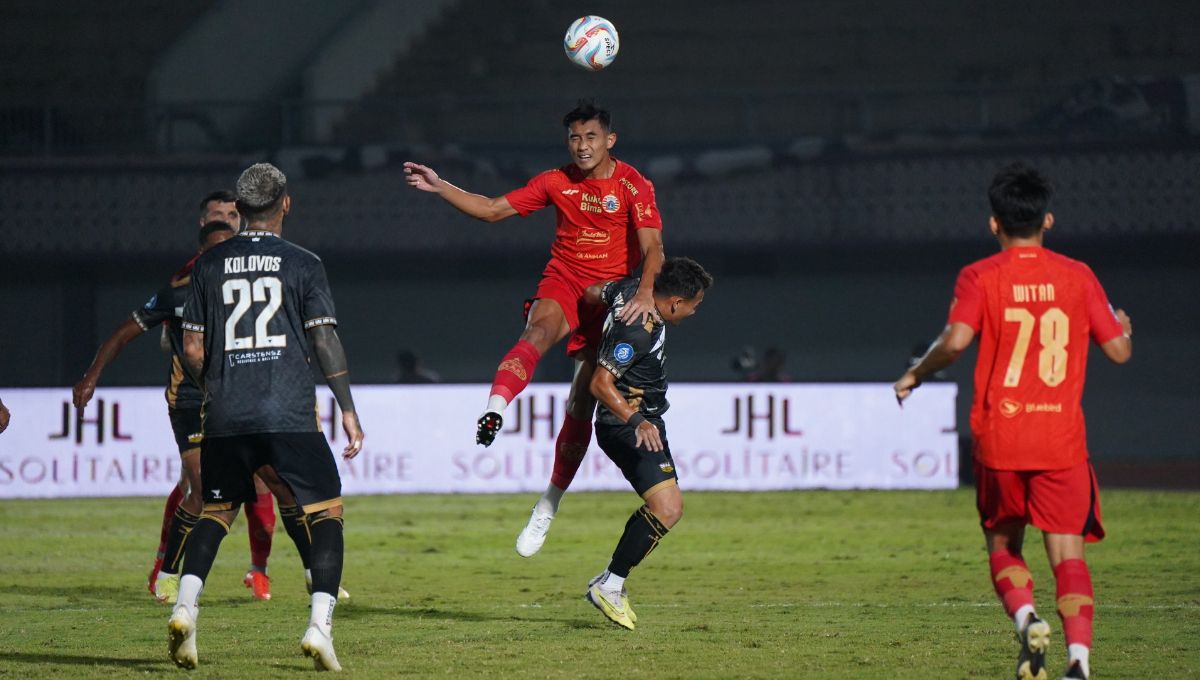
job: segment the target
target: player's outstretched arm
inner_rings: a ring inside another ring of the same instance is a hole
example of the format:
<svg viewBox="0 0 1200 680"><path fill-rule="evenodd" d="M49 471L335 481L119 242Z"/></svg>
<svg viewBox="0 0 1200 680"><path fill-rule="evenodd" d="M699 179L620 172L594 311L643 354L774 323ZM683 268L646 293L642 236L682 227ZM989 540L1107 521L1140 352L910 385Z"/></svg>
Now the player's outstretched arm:
<svg viewBox="0 0 1200 680"><path fill-rule="evenodd" d="M517 214L505 196L492 198L468 192L440 178L433 169L410 161L403 164L408 185L419 190L436 194L462 212L474 218L488 222L495 222Z"/></svg>
<svg viewBox="0 0 1200 680"><path fill-rule="evenodd" d="M637 232L643 263L640 282L638 290L631 300L622 308L617 318L629 325L636 323L643 324L654 316L653 288L655 279L665 260L665 255L660 230L652 228L639 228Z"/></svg>
<svg viewBox="0 0 1200 680"><path fill-rule="evenodd" d="M1122 308L1114 312L1124 331L1123 335L1112 339L1102 344L1101 349L1107 358L1117 364L1124 364L1132 357L1132 326L1130 318Z"/></svg>
<svg viewBox="0 0 1200 680"><path fill-rule="evenodd" d="M88 404L92 397L102 373L109 363L117 357L122 350L131 340L144 332L140 325L132 319L125 319L101 345L92 362L81 379L73 387L73 403L76 408L83 408Z"/></svg>
<svg viewBox="0 0 1200 680"><path fill-rule="evenodd" d="M593 396L618 417L635 428L636 441L634 446L640 447L644 446L647 450L654 452L663 450L661 434L657 428L623 399L615 384L615 376L608 370L602 367L597 367L590 384L590 390Z"/></svg>
<svg viewBox="0 0 1200 680"><path fill-rule="evenodd" d="M926 377L950 366L973 341L976 332L965 323L954 322L946 326L935 342L930 346L925 355L894 384L894 389L898 403L902 406L904 401L923 381Z"/></svg>
<svg viewBox="0 0 1200 680"><path fill-rule="evenodd" d="M347 360L340 340L333 325L318 325L307 331L316 358L328 385L332 392L343 414L342 421L348 443L343 452L343 458L350 459L357 455L362 449L364 437L356 412L351 392Z"/></svg>

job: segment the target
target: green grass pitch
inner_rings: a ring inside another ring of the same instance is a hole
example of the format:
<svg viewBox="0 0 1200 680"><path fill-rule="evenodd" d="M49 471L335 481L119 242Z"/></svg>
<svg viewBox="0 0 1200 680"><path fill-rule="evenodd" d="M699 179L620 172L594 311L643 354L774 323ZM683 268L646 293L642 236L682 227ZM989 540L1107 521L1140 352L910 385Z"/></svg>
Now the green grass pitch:
<svg viewBox="0 0 1200 680"><path fill-rule="evenodd" d="M582 598L587 580L603 569L627 517L639 503L632 493L569 493L542 553L527 561L511 548L535 496L487 495L356 497L347 499L347 560L343 584L353 597L338 606L334 631L339 658L350 677L788 678L1011 678L1016 649L1012 629L991 589L970 489L952 492L891 492L685 493L685 518L627 582L640 622L632 633L611 625ZM158 537L161 499L0 501L0 678L118 678L181 674L166 657L167 606L155 604L142 585ZM1102 496L1109 539L1088 549L1098 604L1093 678L1200 677L1200 494L1109 490ZM249 559L244 521L240 519L219 554L202 601L198 636L201 678L270 678L312 670L299 651L308 605L298 558L280 527L270 563L274 596L270 602L253 602L240 580ZM1050 660L1051 678L1062 672L1065 654L1054 605L1053 582L1037 532L1031 529L1026 548L1041 613L1056 630Z"/></svg>

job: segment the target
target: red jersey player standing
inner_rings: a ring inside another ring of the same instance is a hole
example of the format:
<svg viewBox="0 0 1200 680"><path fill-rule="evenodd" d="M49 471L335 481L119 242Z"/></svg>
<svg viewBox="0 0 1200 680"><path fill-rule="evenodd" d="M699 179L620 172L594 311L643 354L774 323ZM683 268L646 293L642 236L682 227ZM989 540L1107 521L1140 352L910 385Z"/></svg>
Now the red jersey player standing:
<svg viewBox="0 0 1200 680"><path fill-rule="evenodd" d="M970 422L973 435L977 499L995 589L1015 624L1021 646L1016 675L1019 680L1045 679L1044 656L1049 644L1050 627L1034 612L1033 581L1021 551L1026 524L1039 527L1056 582L1058 610L1068 647L1068 678L1088 678L1094 604L1092 586L1083 545L1104 537L1095 476L1089 461L1081 403L1090 337L1113 363L1125 363L1132 356L1131 321L1122 310L1113 311L1097 278L1087 265L1043 248L1043 235L1054 223L1047 207L1053 187L1035 170L1016 163L998 172L988 192L993 213L989 224L1003 251L966 267L960 273L945 330L920 361L893 386L901 404L926 377L950 365L980 335Z"/></svg>
<svg viewBox="0 0 1200 680"><path fill-rule="evenodd" d="M504 408L529 384L540 356L569 334L567 353L577 361L563 424L556 441L553 476L516 542L517 553L529 558L541 548L563 493L571 482L591 441L595 401L589 389L606 308L586 303L583 292L593 283L627 277L640 265L641 286L618 318L627 324L648 322L654 314L653 282L664 260L661 233L662 227L652 184L631 166L609 155L618 138L612 129L609 112L583 100L563 118L572 164L538 174L524 187L493 198L467 192L440 178L431 168L411 162L404 163L409 186L437 194L463 213L490 223L553 205L557 218L556 234L548 263L533 299L526 303L526 329L498 366L485 412L477 421L476 442L489 446L501 428Z"/></svg>

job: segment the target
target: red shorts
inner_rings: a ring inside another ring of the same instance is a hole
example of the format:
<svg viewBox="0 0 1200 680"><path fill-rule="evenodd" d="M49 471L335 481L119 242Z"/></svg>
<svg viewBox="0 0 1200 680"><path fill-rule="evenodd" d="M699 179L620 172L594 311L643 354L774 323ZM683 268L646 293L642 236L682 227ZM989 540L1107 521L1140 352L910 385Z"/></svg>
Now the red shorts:
<svg viewBox="0 0 1200 680"><path fill-rule="evenodd" d="M1102 525L1097 483L1090 462L1085 461L1073 467L1054 470L999 470L986 467L976 462L975 469L978 508L983 528L990 529L1016 522L1031 524L1048 533L1082 535L1087 542L1100 541L1105 535Z"/></svg>
<svg viewBox="0 0 1200 680"><path fill-rule="evenodd" d="M596 349L600 342L604 318L607 310L605 306L588 304L584 300L584 290L594 282L583 282L573 277L552 259L544 271L534 297L525 301L524 312L526 319L534 301L540 299L552 299L561 307L571 331L567 344L567 355L573 357L585 348Z"/></svg>

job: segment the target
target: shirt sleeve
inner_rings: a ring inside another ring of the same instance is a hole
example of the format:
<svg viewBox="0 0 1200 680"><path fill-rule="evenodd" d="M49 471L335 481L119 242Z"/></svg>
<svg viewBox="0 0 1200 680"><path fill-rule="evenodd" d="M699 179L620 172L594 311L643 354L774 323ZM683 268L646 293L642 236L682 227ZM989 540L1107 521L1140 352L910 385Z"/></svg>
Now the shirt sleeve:
<svg viewBox="0 0 1200 680"><path fill-rule="evenodd" d="M639 178L638 182L632 182L637 193L630 197L631 211L631 221L635 229L646 228L655 228L661 230L663 226L656 202L655 190L653 184L644 178Z"/></svg>
<svg viewBox="0 0 1200 680"><path fill-rule="evenodd" d="M643 357L649 354L653 337L642 325L629 325L617 322L609 324L602 338L597 360L598 364L609 371L618 379L622 377L628 369L634 365Z"/></svg>
<svg viewBox="0 0 1200 680"><path fill-rule="evenodd" d="M1091 288L1089 292L1087 306L1091 336L1096 343L1102 344L1124 334L1124 330L1111 305L1101 284L1089 267L1087 271Z"/></svg>
<svg viewBox="0 0 1200 680"><path fill-rule="evenodd" d="M203 283L207 273L199 260L193 269L190 282L188 299L184 306L183 314L181 320L181 326L184 330L189 331L204 333L206 329L206 321L205 316L208 306Z"/></svg>
<svg viewBox="0 0 1200 680"><path fill-rule="evenodd" d="M525 216L550 204L550 199L547 187L549 171L531 178L525 186L512 191L505 195L509 203L521 216Z"/></svg>
<svg viewBox="0 0 1200 680"><path fill-rule="evenodd" d="M168 286L158 291L141 307L133 311L131 316L143 331L147 331L166 321L173 319L175 314L173 303L173 290Z"/></svg>
<svg viewBox="0 0 1200 680"><path fill-rule="evenodd" d="M968 267L960 271L955 287L954 296L951 303L947 323L964 323L978 333L982 325L983 311L985 298L978 273L974 268Z"/></svg>
<svg viewBox="0 0 1200 680"><path fill-rule="evenodd" d="M302 310L304 321L303 328L308 330L317 326L326 325L336 326L337 322L333 300L323 263L318 260L314 264L311 271L304 295Z"/></svg>

